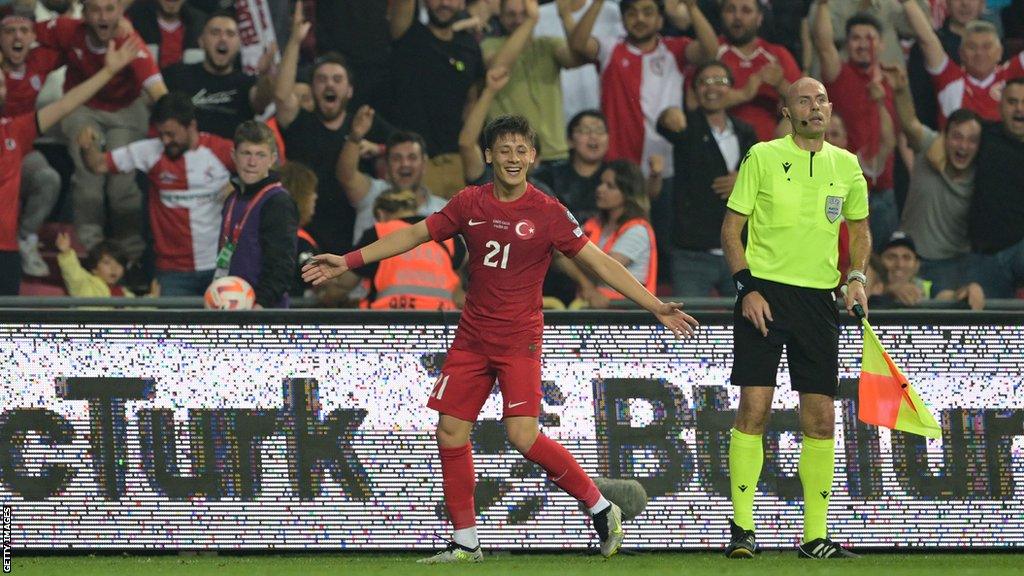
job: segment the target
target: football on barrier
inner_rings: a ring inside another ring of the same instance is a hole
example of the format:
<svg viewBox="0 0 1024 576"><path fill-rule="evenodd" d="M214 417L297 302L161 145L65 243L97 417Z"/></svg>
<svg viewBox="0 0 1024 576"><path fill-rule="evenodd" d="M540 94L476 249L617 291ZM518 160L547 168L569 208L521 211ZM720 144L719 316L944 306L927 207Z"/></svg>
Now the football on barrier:
<svg viewBox="0 0 1024 576"><path fill-rule="evenodd" d="M207 289L204 295L204 305L206 309L221 310L245 310L252 309L255 302L255 295L253 287L245 280L236 276L226 276L214 280Z"/></svg>

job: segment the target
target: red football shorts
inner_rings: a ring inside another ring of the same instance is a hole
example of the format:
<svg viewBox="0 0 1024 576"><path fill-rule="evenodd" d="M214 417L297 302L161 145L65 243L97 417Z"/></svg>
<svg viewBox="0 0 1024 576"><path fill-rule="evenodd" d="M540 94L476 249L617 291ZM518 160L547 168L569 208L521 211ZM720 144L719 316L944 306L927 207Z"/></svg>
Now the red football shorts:
<svg viewBox="0 0 1024 576"><path fill-rule="evenodd" d="M451 349L448 353L441 374L434 384L427 405L431 409L466 421L475 422L482 407L491 393L496 379L500 387L503 409L503 417L518 416L539 417L541 401L541 364L539 360L520 356L487 356L462 350Z"/></svg>

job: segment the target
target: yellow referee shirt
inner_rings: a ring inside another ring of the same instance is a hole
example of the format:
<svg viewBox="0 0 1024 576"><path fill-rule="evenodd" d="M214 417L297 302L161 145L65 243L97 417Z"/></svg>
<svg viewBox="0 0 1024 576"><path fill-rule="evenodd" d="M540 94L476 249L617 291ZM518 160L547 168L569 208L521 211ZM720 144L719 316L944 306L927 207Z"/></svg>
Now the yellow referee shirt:
<svg viewBox="0 0 1024 576"><path fill-rule="evenodd" d="M837 268L840 219L859 220L868 217L868 186L855 154L825 143L819 152L810 152L799 148L790 135L782 138L754 145L742 161L734 188L727 205L731 209L748 217L748 238L745 253L753 277L801 287L831 289L838 285L841 276Z"/></svg>

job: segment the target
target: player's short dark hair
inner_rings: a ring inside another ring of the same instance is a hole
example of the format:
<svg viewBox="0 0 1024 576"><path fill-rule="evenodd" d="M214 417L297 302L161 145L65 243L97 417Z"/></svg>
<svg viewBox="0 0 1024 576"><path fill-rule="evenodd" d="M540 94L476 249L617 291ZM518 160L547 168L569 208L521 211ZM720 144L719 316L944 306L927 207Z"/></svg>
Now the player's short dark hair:
<svg viewBox="0 0 1024 576"><path fill-rule="evenodd" d="M691 77L691 86L696 90L698 77L706 70L710 68L719 68L724 70L725 74L729 81L731 87L734 83L734 77L732 72L728 65L719 60L711 60L701 64L696 68Z"/></svg>
<svg viewBox="0 0 1024 576"><path fill-rule="evenodd" d="M397 131L389 136L385 143L385 150L389 153L394 146L406 143L414 143L418 145L422 154L426 157L427 148L425 140L420 134L412 131Z"/></svg>
<svg viewBox="0 0 1024 576"><path fill-rule="evenodd" d="M632 8L632 6L643 0L621 0L619 4L620 10L620 14L624 17L628 10ZM656 5L661 16L665 16L665 8L663 0L652 0Z"/></svg>
<svg viewBox="0 0 1024 576"><path fill-rule="evenodd" d="M607 163L604 170L612 170L615 175L615 185L622 192L624 199L624 209L618 224L637 218L648 219L649 209L649 200L646 192L644 176L639 166L630 160L618 159ZM601 220L607 224L607 211L602 211Z"/></svg>
<svg viewBox="0 0 1024 576"><path fill-rule="evenodd" d="M514 135L521 135L533 145L536 141L536 134L525 117L518 115L502 115L495 118L486 125L484 129L484 140L486 149L492 149L499 138L503 136Z"/></svg>
<svg viewBox="0 0 1024 576"><path fill-rule="evenodd" d="M154 105L151 114L151 123L159 123L174 120L187 127L196 119L195 107L189 95L180 91L171 91L159 98Z"/></svg>
<svg viewBox="0 0 1024 576"><path fill-rule="evenodd" d="M966 108L960 108L949 115L947 121L944 131L947 135L949 131L953 126L972 121L976 122L981 126L983 122L979 115L973 111ZM1019 83L1024 85L1024 78L1021 78Z"/></svg>
<svg viewBox="0 0 1024 576"><path fill-rule="evenodd" d="M845 31L847 38L850 34L850 32L854 26L863 25L867 25L875 28L880 36L883 32L883 24L879 19L872 15L867 13L862 12L852 15L846 22L845 27Z"/></svg>
<svg viewBox="0 0 1024 576"><path fill-rule="evenodd" d="M330 51L320 55L314 62L310 74L310 81L314 78L317 72L322 66L332 64L340 66L345 69L350 85L354 85L354 77L352 70L349 66L346 58L341 53L334 51Z"/></svg>
<svg viewBox="0 0 1024 576"><path fill-rule="evenodd" d="M101 242L88 251L87 255L82 263L83 268L90 271L94 270L100 261L104 256L108 256L115 260L123 266L126 265L127 259L124 253L115 245L111 242L106 240Z"/></svg>
<svg viewBox="0 0 1024 576"><path fill-rule="evenodd" d="M277 152L276 140L272 130L263 122L256 120L247 120L239 125L236 130L234 136L233 141L236 148L245 143L267 145L272 151Z"/></svg>
<svg viewBox="0 0 1024 576"><path fill-rule="evenodd" d="M571 139L574 132L585 118L595 118L601 121L607 129L607 122L606 118L602 112L596 109L587 109L579 112L571 118L567 126L567 139Z"/></svg>

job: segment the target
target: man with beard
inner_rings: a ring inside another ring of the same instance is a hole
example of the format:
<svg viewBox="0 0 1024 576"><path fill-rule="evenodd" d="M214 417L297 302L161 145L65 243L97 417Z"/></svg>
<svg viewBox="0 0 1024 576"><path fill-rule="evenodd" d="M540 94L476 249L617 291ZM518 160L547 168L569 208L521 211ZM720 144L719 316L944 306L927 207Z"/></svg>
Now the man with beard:
<svg viewBox="0 0 1024 576"><path fill-rule="evenodd" d="M725 110L725 95L734 81L731 71L723 62L713 61L699 66L694 73L692 85L698 106L697 110L685 116L679 107L668 108L659 119L659 132L673 144L674 160L678 170L687 177L673 179L673 192L675 210L672 232L671 271L674 295L687 297L708 297L715 290L722 297L733 297L736 292L722 249L720 233L728 199L731 195L740 161L757 139L753 127Z"/></svg>
<svg viewBox="0 0 1024 576"><path fill-rule="evenodd" d="M413 191L417 200L417 212L419 216L427 216L443 208L447 200L437 196L422 184L427 159L425 151L426 146L422 136L411 132L396 132L387 140L385 149L386 169L386 180L373 178L359 171L360 144L373 125L374 110L365 104L357 111L337 165L337 177L356 212L353 235L353 242L358 241L366 231L374 226L374 204L380 195L391 189Z"/></svg>
<svg viewBox="0 0 1024 576"><path fill-rule="evenodd" d="M78 19L82 18L82 6L78 0L36 0L34 10L35 22L45 22L56 18L62 15ZM57 100L62 95L65 78L66 66L62 65L54 71L46 78L37 100L37 104L41 106Z"/></svg>
<svg viewBox="0 0 1024 576"><path fill-rule="evenodd" d="M484 78L485 68L480 47L474 37L467 31L454 32L452 26L465 6L465 0L424 0L429 22L425 26L416 19L416 0L396 0L391 3L389 17L392 46L391 69L393 76L391 100L387 108L388 118L397 125L422 135L425 139L430 160L427 167L425 185L436 194L449 197L464 186L463 169L458 153L458 135L462 126L464 110L477 96L477 85Z"/></svg>
<svg viewBox="0 0 1024 576"><path fill-rule="evenodd" d="M725 0L721 8L724 35L720 40L718 59L730 68L734 88L741 89L747 85L751 76L759 72L771 63L781 66L782 74L775 85L763 81L753 100L735 106L728 110L730 114L754 127L759 141L773 140L779 120L778 113L781 96L788 88L789 84L802 75L794 58L784 46L768 42L758 36L764 18L763 9L759 0Z"/></svg>
<svg viewBox="0 0 1024 576"><path fill-rule="evenodd" d="M288 158L305 164L315 170L318 180L318 195L313 218L307 230L325 251L345 251L352 246L355 211L352 205L339 191L341 184L335 174L340 155L352 129L353 117L346 110L353 93L353 87L346 63L340 54L325 54L317 60L312 71L313 113L302 109L295 91L295 80L298 64L300 44L312 25L303 18L302 3L296 3L291 33L283 54L275 86L276 119L284 137ZM363 135L374 142L384 142L395 129L376 116L370 128Z"/></svg>
<svg viewBox="0 0 1024 576"><path fill-rule="evenodd" d="M197 42L204 54L203 62L192 64L179 63L163 71L169 89L189 94L196 109L196 116L200 130L231 139L238 125L262 112L273 99L273 82L271 76L267 73L272 63L273 52L269 51L261 61L259 78L245 74L237 66L241 43L237 22L231 12L223 11L212 15L206 22Z"/></svg>
<svg viewBox="0 0 1024 576"><path fill-rule="evenodd" d="M213 279L221 220L221 194L235 168L230 140L198 131L195 109L188 95L180 92L171 92L160 99L154 107L151 119L158 137L139 141L103 153L99 148L94 130L86 128L80 133L79 142L86 165L96 174L118 173L131 174L138 170L146 173L150 186L148 211L156 259L156 276L163 296L201 296Z"/></svg>
<svg viewBox="0 0 1024 576"><path fill-rule="evenodd" d="M660 0L622 0L619 5L626 31L626 38L593 37L592 32L603 5L603 0L595 0L572 32L569 43L571 49L586 61L597 63L601 71L601 91L602 111L606 116L610 135L608 160L625 158L637 163L646 170L651 155L658 155L666 159L662 175L665 179L672 178L671 145L657 133L657 118L667 108L680 105L683 100L683 67L715 58L719 45L713 31L694 0L686 0L698 41L694 42L687 38L663 38L658 34L664 25L664 3Z"/></svg>
<svg viewBox="0 0 1024 576"><path fill-rule="evenodd" d="M164 69L183 60L191 62L189 52L198 51L198 38L202 30L206 17L203 12L187 4L185 0L150 0L133 2L126 14L139 34L157 57L159 68Z"/></svg>
<svg viewBox="0 0 1024 576"><path fill-rule="evenodd" d="M1024 52L1015 55L1002 64L1003 48L997 29L990 22L974 21L966 25L959 51L962 64L958 65L950 59L924 12L913 2L903 2L906 13L923 52L926 66L933 79L939 108L939 125L944 127L947 116L957 109L966 108L974 111L985 120L995 122L1000 120L1000 95L1004 85L1010 79L1024 76Z"/></svg>
<svg viewBox="0 0 1024 576"><path fill-rule="evenodd" d="M34 25L31 17L21 10L0 20L0 53L3 59L0 63L6 84L6 98L0 105L0 112L4 116L15 116L35 110L38 95L48 74L63 64L63 56L58 51L40 46L31 48L35 41ZM39 253L37 232L57 202L61 186L61 178L58 172L52 168L43 154L35 149L23 157L21 167L21 197L23 204L19 219L18 246L21 258L22 271L27 275L35 277L47 277L51 271Z"/></svg>
<svg viewBox="0 0 1024 576"><path fill-rule="evenodd" d="M868 14L857 14L846 22L846 43L847 59L843 61L834 43L829 0L818 0L812 31L813 42L820 61L822 78L831 97L835 111L847 121L848 149L865 158L875 158L882 142L880 114L887 113L892 120L896 118L892 86L882 73L879 57L885 47L882 39L883 23ZM889 153L880 172L866 174L869 183L870 225L874 245L881 246L898 226L899 214L894 191L893 168L894 155ZM883 108L872 98L872 85L875 91L884 90ZM907 2L908 17L915 3Z"/></svg>
<svg viewBox="0 0 1024 576"><path fill-rule="evenodd" d="M975 162L981 141L982 127L981 120L973 111L961 109L951 114L942 133L937 132L924 124L916 114L906 73L899 69L885 71L893 78L897 111L902 129L909 145L916 152L900 227L917 240L916 251L920 258L922 276L933 281L936 292L960 287L966 279L969 250L968 225L971 201L974 192Z"/></svg>
<svg viewBox="0 0 1024 576"><path fill-rule="evenodd" d="M77 144L79 132L88 126L100 135L110 149L144 138L148 123L147 95L150 101L155 101L168 92L155 61L144 45L135 59L83 107L79 108L62 122L61 127L75 165L71 182L75 226L78 239L89 250L104 239L107 227L129 260L138 260L146 247L141 235L142 197L132 174L103 176L94 174L85 167ZM78 85L102 67L105 46L112 40L118 47L130 38L140 38L137 33L122 31L123 4L118 0L85 0L82 21L62 17L35 26L39 44L62 50L67 60L65 91Z"/></svg>

